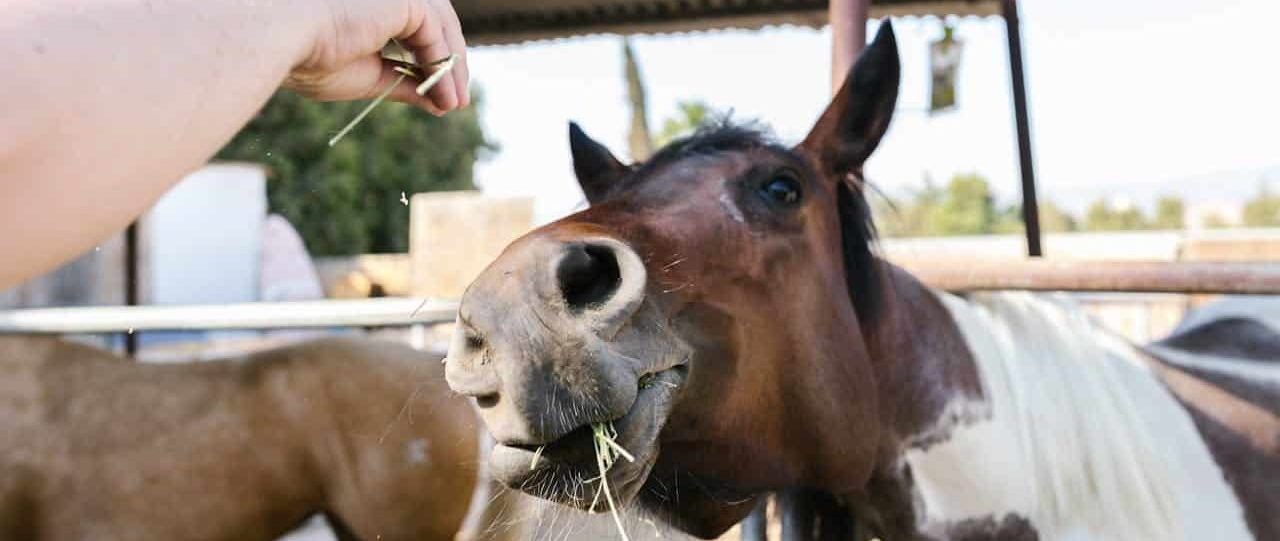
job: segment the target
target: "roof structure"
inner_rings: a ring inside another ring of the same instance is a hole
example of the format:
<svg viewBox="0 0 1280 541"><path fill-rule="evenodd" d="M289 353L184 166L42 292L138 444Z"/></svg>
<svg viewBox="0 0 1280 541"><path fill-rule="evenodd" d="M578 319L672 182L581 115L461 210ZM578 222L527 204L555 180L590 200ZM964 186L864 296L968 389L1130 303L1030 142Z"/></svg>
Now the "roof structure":
<svg viewBox="0 0 1280 541"><path fill-rule="evenodd" d="M469 43L477 45L509 44L603 33L626 34L667 33L722 29L753 29L776 25L793 25L817 28L827 24L828 2L824 0L459 0L454 2ZM1000 15L999 0L872 0L871 17L892 16Z"/></svg>

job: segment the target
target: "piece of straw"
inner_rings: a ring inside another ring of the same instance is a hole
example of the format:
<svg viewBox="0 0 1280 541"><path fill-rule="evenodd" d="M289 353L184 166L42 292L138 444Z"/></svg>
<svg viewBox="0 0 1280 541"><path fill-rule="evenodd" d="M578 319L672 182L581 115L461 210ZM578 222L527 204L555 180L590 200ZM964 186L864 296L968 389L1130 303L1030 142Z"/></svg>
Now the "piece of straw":
<svg viewBox="0 0 1280 541"><path fill-rule="evenodd" d="M607 502L614 522L623 541L631 541L622 523L621 518L607 481L607 473L619 455L634 463L634 457L614 441L616 431L611 423L593 423L592 427L594 436L593 441L600 475L599 480L601 484L589 510L593 513L601 491L604 493Z"/></svg>
<svg viewBox="0 0 1280 541"><path fill-rule="evenodd" d="M457 58L457 54L452 54L447 57L438 61L432 62L429 66L437 66L434 72L425 80L416 87L416 92L419 96L423 96L442 79L444 75L452 70Z"/></svg>
<svg viewBox="0 0 1280 541"><path fill-rule="evenodd" d="M630 541L629 537L622 524L621 517L607 480L607 472L620 456L631 462L635 462L634 456L616 442L617 432L612 423L593 423L591 427L593 432L593 444L595 452L597 465L601 475L586 482L600 481L600 485L595 494L588 510L589 513L594 513L602 492L608 504L612 517L623 541ZM540 446L536 449L530 465L530 471L536 469L545 446Z"/></svg>
<svg viewBox="0 0 1280 541"><path fill-rule="evenodd" d="M607 437L601 440L610 447L619 455L628 460L628 462L635 462L634 456L632 455L622 447L612 438Z"/></svg>
<svg viewBox="0 0 1280 541"><path fill-rule="evenodd" d="M541 455L545 447L546 446L539 446L536 450L534 455L531 461L530 467L530 471L534 470L538 464Z"/></svg>
<svg viewBox="0 0 1280 541"><path fill-rule="evenodd" d="M336 144L360 122L380 103L408 76L404 72L400 72L397 78L388 86L355 117L334 136L328 142L328 146L332 147Z"/></svg>
<svg viewBox="0 0 1280 541"><path fill-rule="evenodd" d="M379 104L407 77L420 77L410 65L398 65L391 68L400 75L372 101L353 119L328 141L328 146L333 147L360 122ZM431 63L428 66L436 66L435 71L416 87L415 91L419 96L423 96L442 79L444 75L452 69L456 61L457 55L452 54L445 58ZM401 63L408 64L405 61L395 58L387 58ZM388 57L389 53L384 53L384 57Z"/></svg>

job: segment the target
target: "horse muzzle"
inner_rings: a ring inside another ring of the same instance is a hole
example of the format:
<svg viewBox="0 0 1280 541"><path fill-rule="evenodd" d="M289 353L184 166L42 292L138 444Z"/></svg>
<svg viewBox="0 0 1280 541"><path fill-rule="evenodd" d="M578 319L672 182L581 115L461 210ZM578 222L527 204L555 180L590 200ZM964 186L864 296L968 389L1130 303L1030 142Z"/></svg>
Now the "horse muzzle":
<svg viewBox="0 0 1280 541"><path fill-rule="evenodd" d="M688 354L670 334L658 310L646 302L647 273L641 257L624 243L608 236L558 233L555 228L516 241L476 279L462 298L456 329L446 361L446 378L453 391L475 398L481 417L498 445L491 457L495 476L508 484L572 505L577 488L561 484L598 475L592 441L593 425L612 424L618 443L631 452L638 463L610 469L610 477L620 476L619 482L644 478L655 457L657 436L685 379ZM532 490L529 483L535 476L552 484Z"/></svg>

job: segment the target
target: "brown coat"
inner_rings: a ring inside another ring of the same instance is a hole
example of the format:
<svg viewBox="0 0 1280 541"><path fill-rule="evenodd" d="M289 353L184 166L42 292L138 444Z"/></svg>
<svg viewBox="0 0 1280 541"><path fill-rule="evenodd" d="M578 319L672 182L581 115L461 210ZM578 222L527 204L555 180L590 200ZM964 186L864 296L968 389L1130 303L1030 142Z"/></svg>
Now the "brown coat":
<svg viewBox="0 0 1280 541"><path fill-rule="evenodd" d="M0 337L0 540L120 539L237 540L275 539L314 513L324 513L341 537L352 539L453 539L467 510L475 482L478 451L476 421L471 407L446 389L437 357L396 344L356 339L327 339L222 361L168 365L133 364L104 351L47 338Z"/></svg>

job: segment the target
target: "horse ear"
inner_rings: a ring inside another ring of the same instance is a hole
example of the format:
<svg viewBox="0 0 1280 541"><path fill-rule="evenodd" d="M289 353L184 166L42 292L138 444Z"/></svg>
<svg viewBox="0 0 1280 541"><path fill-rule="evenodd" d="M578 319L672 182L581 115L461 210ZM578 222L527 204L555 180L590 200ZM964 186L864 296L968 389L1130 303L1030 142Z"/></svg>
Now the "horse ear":
<svg viewBox="0 0 1280 541"><path fill-rule="evenodd" d="M595 204L607 193L610 187L628 171L628 167L615 158L607 148L590 138L575 122L570 122L569 127L570 145L575 175L589 203Z"/></svg>
<svg viewBox="0 0 1280 541"><path fill-rule="evenodd" d="M875 149L888 127L895 105L899 87L900 65L895 36L890 21L886 19L881 25L872 43L863 51L834 98L799 147L817 158L823 168L840 178L849 173L859 173L863 164Z"/></svg>

